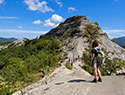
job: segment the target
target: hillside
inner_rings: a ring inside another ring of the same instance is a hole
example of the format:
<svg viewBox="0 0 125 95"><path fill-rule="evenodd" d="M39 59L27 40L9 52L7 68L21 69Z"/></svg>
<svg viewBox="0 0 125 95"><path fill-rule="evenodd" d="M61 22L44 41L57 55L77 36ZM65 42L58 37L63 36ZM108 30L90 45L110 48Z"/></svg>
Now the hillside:
<svg viewBox="0 0 125 95"><path fill-rule="evenodd" d="M96 39L100 42L100 45L105 52L106 54L106 69L105 67L101 69L103 74L106 75L116 74L120 73L124 74L125 61L123 61L125 57L125 49L124 49L115 43L114 43L108 38L107 34L102 31L99 26L97 22L93 23L90 21L84 16L74 16L67 19L62 23L61 23L55 28L49 31L45 36L54 36L60 42L63 49L61 53L62 60L61 58L59 62L60 66L54 70L51 74L35 83L26 87L23 89L22 94L27 95L78 95L93 95L94 92L98 95L105 95L109 94L111 95L115 95L119 94L122 95L125 93L123 89L124 87L124 77L113 77L104 77L104 83L100 83L94 88L95 83L94 85L89 81L93 79L93 78L90 74L81 68L84 64L91 64L90 63L90 62L91 42ZM73 70L69 70L65 67L67 63L72 63L73 65L71 69ZM87 65L87 70L88 68L89 72L93 70L92 69L89 65ZM13 94L14 95L18 95L22 92L21 91L19 91ZM100 92L98 89L102 88L104 85L105 89L101 89ZM40 38L40 39L45 38L43 34ZM121 86L117 88L113 86ZM121 65L122 63L122 67L121 69Z"/></svg>
<svg viewBox="0 0 125 95"><path fill-rule="evenodd" d="M16 91L22 89L22 88L31 84L43 78L44 74L40 72L44 71L47 71L49 75L53 70L59 66L60 54L62 50L61 47L60 42L53 37L43 37L45 38L38 39L38 38L31 40L23 39L17 40L3 47L0 51L0 95L11 95Z"/></svg>

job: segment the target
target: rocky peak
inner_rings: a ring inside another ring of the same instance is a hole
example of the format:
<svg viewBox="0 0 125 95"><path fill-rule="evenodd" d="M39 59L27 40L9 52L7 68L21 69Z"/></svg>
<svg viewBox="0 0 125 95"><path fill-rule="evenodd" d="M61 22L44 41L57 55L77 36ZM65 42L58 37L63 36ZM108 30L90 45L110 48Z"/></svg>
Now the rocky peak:
<svg viewBox="0 0 125 95"><path fill-rule="evenodd" d="M75 16L71 17L67 19L62 23L61 23L55 28L51 30L45 35L50 35L55 36L62 42L64 49L64 51L68 53L68 58L73 59L74 54L76 56L78 56L78 54L81 58L85 50L86 47L87 49L90 45L89 41L90 42L91 42L95 39L98 39L100 41L101 45L101 47L103 47L107 52L111 52L109 54L109 56L113 58L114 57L118 57L124 60L125 56L125 50L116 44L111 41L108 37L107 34L102 31L97 22L94 23L90 21L84 16Z"/></svg>
<svg viewBox="0 0 125 95"><path fill-rule="evenodd" d="M64 23L71 23L75 21L83 19L83 20L87 20L88 19L84 16L72 16L74 17L67 18Z"/></svg>
<svg viewBox="0 0 125 95"><path fill-rule="evenodd" d="M70 37L79 36L85 36L87 34L86 31L90 31L91 34L94 34L95 32L96 31L91 31L93 28L93 30L96 29L97 29L100 35L106 35L106 33L103 33L101 29L99 27L97 22L95 23L93 23L90 21L84 16L75 16L71 17L67 19L62 23L58 24L60 25L55 28L51 30L45 35L49 35L56 36L62 39L66 39ZM92 28L91 29L91 30L87 30L88 28Z"/></svg>

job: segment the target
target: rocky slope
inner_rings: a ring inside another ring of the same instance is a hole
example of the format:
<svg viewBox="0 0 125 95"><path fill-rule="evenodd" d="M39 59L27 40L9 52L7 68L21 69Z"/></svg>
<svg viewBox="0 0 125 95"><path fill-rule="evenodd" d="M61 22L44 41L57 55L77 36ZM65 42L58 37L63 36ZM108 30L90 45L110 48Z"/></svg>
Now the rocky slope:
<svg viewBox="0 0 125 95"><path fill-rule="evenodd" d="M87 41L91 40L91 36L92 38L94 35L94 37L98 36L98 40L103 48L106 49L107 52L109 52L109 56L112 58L117 57L122 58L120 59L125 60L125 49L124 49L115 43L111 41L108 37L106 33L105 33L99 28L98 23L93 23L88 20L87 19L86 17L82 16L73 16L75 17L68 18L65 22L60 24L60 25L53 29L45 35L54 35L63 43L64 49L67 53L68 51L68 56L70 59L74 59L71 57L78 56L78 54L81 58L83 54L85 49L86 48L90 47L89 42Z"/></svg>
<svg viewBox="0 0 125 95"><path fill-rule="evenodd" d="M58 40L59 39L63 46L64 50L64 52L67 52L67 57L69 58L64 59L61 63L61 67L57 68L51 75L46 78L48 79L44 78L42 79L36 83L29 86L25 88L22 92L24 95L94 95L95 93L98 95L121 95L125 94L124 90L122 89L125 87L124 82L125 84L124 77L117 77L114 79L114 77L104 77L104 83L100 83L96 85L97 84L93 84L89 81L93 79L94 78L78 66L83 64L81 60L79 60L73 63L73 70L67 70L65 66L64 65L69 59L72 60L74 60L77 56L82 57L85 50L85 48L91 47L90 46L89 42L92 41L92 36L94 40L94 37L98 36L98 40L100 41L101 47L102 47L108 51L111 58L116 57L118 57L124 60L125 60L125 50L110 40L109 39L106 33L103 32L99 27L97 23L93 23L88 20L87 19L86 17L82 16L75 16L70 18L69 18L64 22L60 24L60 25L53 29L45 35L49 35L56 36ZM21 92L19 91L13 94L14 95L19 95ZM113 86L117 86L118 84L120 87L120 89ZM45 84L46 82L47 79L48 84ZM100 90L97 90L101 88L105 88ZM112 91L113 89L113 92L109 90L111 88ZM97 91L98 91L98 93L94 92ZM120 83L117 81L121 81ZM112 81L113 78L114 80ZM117 83L114 82L116 81Z"/></svg>

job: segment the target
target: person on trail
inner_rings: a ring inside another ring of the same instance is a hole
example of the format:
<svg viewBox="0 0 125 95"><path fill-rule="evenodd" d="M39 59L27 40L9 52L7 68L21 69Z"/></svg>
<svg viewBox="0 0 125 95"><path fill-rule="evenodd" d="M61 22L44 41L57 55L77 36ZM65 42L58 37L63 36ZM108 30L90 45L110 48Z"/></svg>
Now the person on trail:
<svg viewBox="0 0 125 95"><path fill-rule="evenodd" d="M45 84L47 84L47 75L49 73L45 70L41 69L42 74L42 78L46 77L45 78Z"/></svg>
<svg viewBox="0 0 125 95"><path fill-rule="evenodd" d="M97 61L97 55L98 57L97 49L99 49L99 44L97 40L93 41L92 45L92 49L91 53L92 53L91 59L91 63L90 64L94 69L93 74L94 72L94 80L91 82L97 82L95 83L99 82L102 82L101 73L99 69L99 65L100 66L98 62ZM97 76L99 76L98 80L97 77Z"/></svg>

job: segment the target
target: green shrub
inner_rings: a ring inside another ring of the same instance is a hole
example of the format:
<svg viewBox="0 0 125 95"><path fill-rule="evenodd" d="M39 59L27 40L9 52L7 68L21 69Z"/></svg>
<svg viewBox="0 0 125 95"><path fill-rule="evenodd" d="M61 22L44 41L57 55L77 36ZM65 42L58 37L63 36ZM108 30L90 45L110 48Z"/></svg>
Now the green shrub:
<svg viewBox="0 0 125 95"><path fill-rule="evenodd" d="M90 65L86 64L81 68L88 72L92 75L93 75L93 69Z"/></svg>
<svg viewBox="0 0 125 95"><path fill-rule="evenodd" d="M40 71L40 69L45 69L47 68L48 72L51 67L55 67L57 66L59 61L60 61L60 54L62 51L60 43L55 37L51 37L43 36L42 38L38 39L37 38L35 39L26 41L26 43L24 46L16 47L12 46L1 51L0 52L0 74L4 79L5 83L6 81L9 86L11 82L14 85L18 83L22 83L23 82L25 84L19 84L21 85L30 84L38 80L40 78L36 78L36 76ZM4 90L0 91L0 95L11 95L8 89L12 89L12 93L18 90L13 88L14 87L8 86L8 88L4 88ZM0 87L0 90L3 89L1 85ZM0 81L0 85L2 83L1 79Z"/></svg>
<svg viewBox="0 0 125 95"><path fill-rule="evenodd" d="M67 69L72 70L72 66L71 63L66 63L65 65Z"/></svg>
<svg viewBox="0 0 125 95"><path fill-rule="evenodd" d="M108 52L107 52L104 50L106 56L105 63L102 67L101 65L100 68L101 74L105 76L106 75L110 75L114 73L115 75L117 72L117 71L123 68L125 69L125 61L121 60L123 59L117 58L113 58L113 59L112 61L110 57L108 57ZM90 53L91 49L84 49L87 51L84 51L82 59L84 60L85 64L82 68L88 72L93 75L93 71L92 73L93 69L92 71L93 68L89 65L91 60L91 51Z"/></svg>
<svg viewBox="0 0 125 95"><path fill-rule="evenodd" d="M114 58L112 59L114 60L111 60L107 58L106 58L105 62L106 64L104 66L105 72L106 70L107 75L111 75L112 73L116 74L117 72L118 71L123 68L125 69L125 61L124 61L121 59L116 57Z"/></svg>
<svg viewBox="0 0 125 95"><path fill-rule="evenodd" d="M85 33L84 33L83 37L87 37L88 39L89 44L91 45L93 40L96 40L97 39L99 35L99 31L100 29L98 25L87 24L86 27ZM97 24L97 23L96 22L96 24Z"/></svg>
<svg viewBox="0 0 125 95"><path fill-rule="evenodd" d="M16 81L15 83L7 81L2 77L0 75L0 82L1 80L0 85L0 95L12 95L13 92L18 90L22 90L24 85L24 82Z"/></svg>

